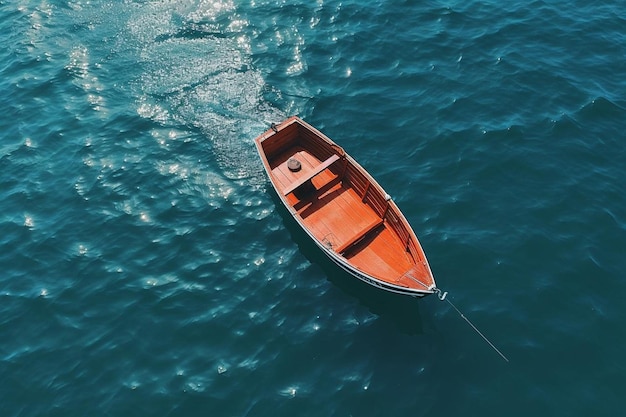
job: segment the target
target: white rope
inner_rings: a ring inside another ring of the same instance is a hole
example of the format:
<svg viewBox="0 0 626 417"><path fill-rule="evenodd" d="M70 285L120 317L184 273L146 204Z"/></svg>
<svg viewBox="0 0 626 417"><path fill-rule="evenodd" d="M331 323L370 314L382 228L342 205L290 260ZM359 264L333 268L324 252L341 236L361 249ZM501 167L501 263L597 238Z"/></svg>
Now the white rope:
<svg viewBox="0 0 626 417"><path fill-rule="evenodd" d="M491 341L479 331L476 327L449 299L446 299L447 292L442 293L442 291L438 288L434 288L434 290L437 294L440 300L444 300L448 302L454 309L484 340L507 362L509 362L508 358L497 349Z"/></svg>
<svg viewBox="0 0 626 417"><path fill-rule="evenodd" d="M446 298L448 292L442 292L438 287L430 288L426 286L426 285L409 274L406 274L406 276L424 287L433 291L437 294L438 298L442 301L446 300L466 322L487 342L506 362L509 362L508 358L497 349L489 339L480 332L472 322L453 304L450 300Z"/></svg>

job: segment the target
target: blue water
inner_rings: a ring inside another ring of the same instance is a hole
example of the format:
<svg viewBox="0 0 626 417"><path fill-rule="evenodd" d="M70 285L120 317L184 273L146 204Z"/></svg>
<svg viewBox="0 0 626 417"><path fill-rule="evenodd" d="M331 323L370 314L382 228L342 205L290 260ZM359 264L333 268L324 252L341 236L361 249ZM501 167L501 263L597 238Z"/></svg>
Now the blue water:
<svg viewBox="0 0 626 417"><path fill-rule="evenodd" d="M626 290L626 10L621 2L541 1L268 1L103 1L0 0L0 263L0 407L3 416L433 416L620 415L624 413ZM295 113L319 128L362 162L394 198L419 235L438 283L452 301L511 361L504 362L448 304L433 297L417 300L382 294L339 273L303 237L276 204L252 141L271 124Z"/></svg>

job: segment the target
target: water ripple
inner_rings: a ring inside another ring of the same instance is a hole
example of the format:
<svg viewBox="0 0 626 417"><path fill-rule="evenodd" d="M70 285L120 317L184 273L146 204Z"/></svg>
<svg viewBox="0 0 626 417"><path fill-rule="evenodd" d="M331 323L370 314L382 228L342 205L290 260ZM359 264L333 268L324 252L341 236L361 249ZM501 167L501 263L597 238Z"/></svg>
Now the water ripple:
<svg viewBox="0 0 626 417"><path fill-rule="evenodd" d="M626 154L620 141L626 114L624 98L624 15L615 4L452 2L297 2L169 1L154 2L23 2L1 4L0 89L7 98L0 124L0 267L0 332L4 341L0 353L6 385L0 396L7 415L84 414L256 415L369 415L385 404L386 415L431 415L491 412L524 401L512 414L593 414L599 401L612 414L621 409L622 339L617 329L624 320L623 253L626 216L623 183ZM441 287L450 291L449 296L512 360L505 365L448 305L433 298L417 302L382 294L336 271L276 204L251 139L287 114L300 114L334 138L374 174L402 208L420 236Z"/></svg>

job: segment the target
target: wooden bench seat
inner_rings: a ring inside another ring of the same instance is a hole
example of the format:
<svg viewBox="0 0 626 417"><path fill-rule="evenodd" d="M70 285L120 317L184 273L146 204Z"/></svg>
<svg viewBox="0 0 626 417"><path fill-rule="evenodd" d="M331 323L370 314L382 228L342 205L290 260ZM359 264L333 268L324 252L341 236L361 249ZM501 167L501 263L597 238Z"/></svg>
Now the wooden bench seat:
<svg viewBox="0 0 626 417"><path fill-rule="evenodd" d="M346 251L350 247L363 238L371 231L372 231L382 224L384 220L380 218L377 218L369 224L351 238L335 249L335 253L336 252L340 254Z"/></svg>
<svg viewBox="0 0 626 417"><path fill-rule="evenodd" d="M319 174L335 162L341 158L338 155L334 154L333 155L317 166L310 172L289 185L289 186L282 191L285 196L294 191L305 183L310 180L314 177Z"/></svg>

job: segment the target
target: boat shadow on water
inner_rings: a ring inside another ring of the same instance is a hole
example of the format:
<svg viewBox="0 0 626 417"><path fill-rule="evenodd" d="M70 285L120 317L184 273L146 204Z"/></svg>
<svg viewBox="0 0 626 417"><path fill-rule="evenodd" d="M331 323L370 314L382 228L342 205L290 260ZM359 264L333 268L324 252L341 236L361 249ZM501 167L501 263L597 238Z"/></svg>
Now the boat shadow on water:
<svg viewBox="0 0 626 417"><path fill-rule="evenodd" d="M350 296L355 298L371 312L386 321L390 322L397 327L400 332L412 335L425 333L419 309L419 299L403 295L391 293L374 287L354 277L341 269L322 252L298 224L281 202L277 195L270 190L274 203L286 229L304 257L312 264L320 268L330 282Z"/></svg>

